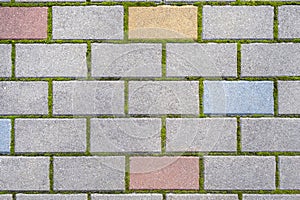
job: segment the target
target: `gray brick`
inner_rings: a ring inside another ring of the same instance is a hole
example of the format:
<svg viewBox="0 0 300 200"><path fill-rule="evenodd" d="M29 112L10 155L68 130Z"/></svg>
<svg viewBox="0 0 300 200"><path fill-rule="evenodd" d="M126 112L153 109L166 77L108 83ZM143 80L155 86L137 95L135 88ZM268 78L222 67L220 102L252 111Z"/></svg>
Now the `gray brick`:
<svg viewBox="0 0 300 200"><path fill-rule="evenodd" d="M49 191L50 186L49 183L49 158L45 157L10 157L0 157L0 172L1 170L0 177L0 190L5 191L9 190L10 191Z"/></svg>
<svg viewBox="0 0 300 200"><path fill-rule="evenodd" d="M91 114L89 115L104 114L124 114L124 81L58 81L53 83L53 113L56 115L84 115Z"/></svg>
<svg viewBox="0 0 300 200"><path fill-rule="evenodd" d="M84 119L15 119L15 152L19 153L24 152L86 152L86 120Z"/></svg>
<svg viewBox="0 0 300 200"><path fill-rule="evenodd" d="M121 44L109 44L102 43L98 44L92 44L92 76L95 77L160 77L162 74L161 70L162 70L161 62L162 58L162 48L161 44L147 44L143 43Z"/></svg>
<svg viewBox="0 0 300 200"><path fill-rule="evenodd" d="M85 194L16 194L16 200L87 200L87 195Z"/></svg>
<svg viewBox="0 0 300 200"><path fill-rule="evenodd" d="M19 77L86 77L87 75L86 55L87 45L85 44L16 44L16 76Z"/></svg>
<svg viewBox="0 0 300 200"><path fill-rule="evenodd" d="M300 135L298 134L300 129L300 119L294 118L245 118L247 119L241 118L242 152L243 151L257 152L262 151L300 151L300 147L299 143L300 139Z"/></svg>
<svg viewBox="0 0 300 200"><path fill-rule="evenodd" d="M0 196L0 200L13 200L12 197L12 195L8 195L7 193L7 195L3 194L1 195Z"/></svg>
<svg viewBox="0 0 300 200"><path fill-rule="evenodd" d="M167 46L167 76L172 77L198 76L215 77L235 77L237 74L237 48L236 44L224 44L210 43L206 44L192 43L168 43Z"/></svg>
<svg viewBox="0 0 300 200"><path fill-rule="evenodd" d="M161 200L163 199L161 194L92 194L92 200L108 200L112 199L117 200Z"/></svg>
<svg viewBox="0 0 300 200"><path fill-rule="evenodd" d="M300 38L300 6L297 6L290 5L286 6L280 6L278 9L278 37L284 39Z"/></svg>
<svg viewBox="0 0 300 200"><path fill-rule="evenodd" d="M11 75L12 64L11 59L11 45L9 44L0 44L0 77L10 77Z"/></svg>
<svg viewBox="0 0 300 200"><path fill-rule="evenodd" d="M58 190L62 191L69 190L84 190L88 191L109 190L125 190L125 157L118 156L110 157L112 156L100 157L94 156L92 157L54 157L54 190Z"/></svg>
<svg viewBox="0 0 300 200"><path fill-rule="evenodd" d="M0 153L8 153L10 152L11 134L11 120L9 119L0 119Z"/></svg>
<svg viewBox="0 0 300 200"><path fill-rule="evenodd" d="M273 39L273 7L269 6L203 6L203 27L202 38L205 39Z"/></svg>
<svg viewBox="0 0 300 200"><path fill-rule="evenodd" d="M300 114L300 81L278 81L278 110L279 114Z"/></svg>
<svg viewBox="0 0 300 200"><path fill-rule="evenodd" d="M52 11L53 21L53 39L123 39L123 20L124 10L123 6L60 6L54 6Z"/></svg>
<svg viewBox="0 0 300 200"><path fill-rule="evenodd" d="M300 57L298 52L300 51L300 44L294 43L285 43L269 44L256 43L252 44L246 44L242 45L241 76L245 77L250 76L260 77L277 76L300 76Z"/></svg>
<svg viewBox="0 0 300 200"><path fill-rule="evenodd" d="M188 114L199 115L199 86L197 81L129 81L129 113L132 114Z"/></svg>
<svg viewBox="0 0 300 200"><path fill-rule="evenodd" d="M300 188L300 156L280 156L279 159L279 170L280 184L279 188L281 189L292 190L299 190Z"/></svg>
<svg viewBox="0 0 300 200"><path fill-rule="evenodd" d="M19 115L32 114L48 114L48 82L32 82L28 81L24 82L19 81L17 82L12 82L4 81L0 83L0 115L16 115L21 114Z"/></svg>
<svg viewBox="0 0 300 200"><path fill-rule="evenodd" d="M134 119L91 119L91 152L160 152L161 148L161 119L154 119L144 118Z"/></svg>
<svg viewBox="0 0 300 200"><path fill-rule="evenodd" d="M298 194L243 194L243 200L298 200L300 199L300 195Z"/></svg>
<svg viewBox="0 0 300 200"><path fill-rule="evenodd" d="M238 200L238 195L234 194L167 194L167 200Z"/></svg>
<svg viewBox="0 0 300 200"><path fill-rule="evenodd" d="M273 82L269 81L204 81L204 94L203 96L204 100L203 105L205 114L237 114L241 115L248 114L273 114L274 110L273 89Z"/></svg>
<svg viewBox="0 0 300 200"><path fill-rule="evenodd" d="M85 0L15 0L15 2L85 2Z"/></svg>
<svg viewBox="0 0 300 200"><path fill-rule="evenodd" d="M193 119L189 118L181 119L177 118L171 119L170 118L166 120L167 139L166 142L166 151L184 151L182 152L190 151L202 151L206 152L213 151L226 151L224 152L236 151L236 136L237 124L236 119L232 118L209 118Z"/></svg>
<svg viewBox="0 0 300 200"><path fill-rule="evenodd" d="M271 190L275 189L275 157L255 156L204 156L204 189L211 190Z"/></svg>

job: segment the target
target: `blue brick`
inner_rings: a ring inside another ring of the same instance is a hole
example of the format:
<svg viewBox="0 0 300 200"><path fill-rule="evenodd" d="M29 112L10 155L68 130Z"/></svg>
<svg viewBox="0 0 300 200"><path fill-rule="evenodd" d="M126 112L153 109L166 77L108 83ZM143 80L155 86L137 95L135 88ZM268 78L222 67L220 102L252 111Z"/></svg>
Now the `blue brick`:
<svg viewBox="0 0 300 200"><path fill-rule="evenodd" d="M273 87L273 82L269 81L204 81L204 96L203 94L204 102L204 114L236 114L240 115L251 114L273 114L274 110Z"/></svg>
<svg viewBox="0 0 300 200"><path fill-rule="evenodd" d="M0 119L0 153L6 153L10 152L10 142L11 128L11 124L9 119Z"/></svg>

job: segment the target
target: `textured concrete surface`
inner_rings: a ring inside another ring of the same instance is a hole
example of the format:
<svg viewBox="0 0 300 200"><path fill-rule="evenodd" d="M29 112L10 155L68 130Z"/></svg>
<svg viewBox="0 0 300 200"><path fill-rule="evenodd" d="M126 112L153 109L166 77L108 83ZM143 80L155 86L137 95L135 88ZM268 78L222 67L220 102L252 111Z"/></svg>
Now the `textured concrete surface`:
<svg viewBox="0 0 300 200"><path fill-rule="evenodd" d="M160 194L93 194L92 196L92 200L108 200L112 199L117 200L162 200L162 195Z"/></svg>
<svg viewBox="0 0 300 200"><path fill-rule="evenodd" d="M11 57L11 45L7 44L0 44L0 77L10 77L11 75L12 66Z"/></svg>
<svg viewBox="0 0 300 200"><path fill-rule="evenodd" d="M299 114L300 112L300 81L278 81L278 110L279 114Z"/></svg>
<svg viewBox="0 0 300 200"><path fill-rule="evenodd" d="M11 133L11 120L7 119L0 119L0 153L9 153L10 151Z"/></svg>
<svg viewBox="0 0 300 200"><path fill-rule="evenodd" d="M286 39L299 38L300 36L300 7L298 6L294 6L290 5L288 6L279 6L278 11L278 37L281 38Z"/></svg>
<svg viewBox="0 0 300 200"><path fill-rule="evenodd" d="M244 194L243 197L244 200L298 200L300 197L300 195L298 194Z"/></svg>
<svg viewBox="0 0 300 200"><path fill-rule="evenodd" d="M234 194L167 194L167 196L166 200L238 200L238 195Z"/></svg>
<svg viewBox="0 0 300 200"><path fill-rule="evenodd" d="M87 195L85 194L17 194L16 196L16 200L51 200L87 200Z"/></svg>
<svg viewBox="0 0 300 200"><path fill-rule="evenodd" d="M299 190L300 188L300 167L299 169L300 163L300 157L298 156L280 156L279 159L279 170L280 182L279 187L280 189L291 190Z"/></svg>
<svg viewBox="0 0 300 200"><path fill-rule="evenodd" d="M1 194L0 196L0 200L12 200L12 195Z"/></svg>

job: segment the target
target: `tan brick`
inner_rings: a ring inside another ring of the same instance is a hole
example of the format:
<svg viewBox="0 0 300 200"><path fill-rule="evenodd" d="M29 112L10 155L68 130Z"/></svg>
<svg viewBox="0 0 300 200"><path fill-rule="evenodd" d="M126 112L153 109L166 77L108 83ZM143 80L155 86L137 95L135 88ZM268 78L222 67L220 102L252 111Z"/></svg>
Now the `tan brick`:
<svg viewBox="0 0 300 200"><path fill-rule="evenodd" d="M193 39L197 39L197 6L158 6L156 7L129 7L129 20L128 18L129 28L128 35L130 39L155 39L170 38L174 39L176 38L185 39L189 38Z"/></svg>

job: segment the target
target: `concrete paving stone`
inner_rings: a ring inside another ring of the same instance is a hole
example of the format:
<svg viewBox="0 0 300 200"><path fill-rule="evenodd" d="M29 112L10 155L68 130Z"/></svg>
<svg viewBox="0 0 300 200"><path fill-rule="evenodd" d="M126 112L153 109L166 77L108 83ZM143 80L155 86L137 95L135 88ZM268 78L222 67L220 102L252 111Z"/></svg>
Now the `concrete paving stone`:
<svg viewBox="0 0 300 200"><path fill-rule="evenodd" d="M197 81L129 81L129 114L158 114L156 115L165 114L186 114L199 115L199 85Z"/></svg>
<svg viewBox="0 0 300 200"><path fill-rule="evenodd" d="M11 133L11 121L8 119L0 119L0 153L9 153L10 151Z"/></svg>
<svg viewBox="0 0 300 200"><path fill-rule="evenodd" d="M49 191L50 187L49 174L49 157L26 157L20 156L16 157L8 156L0 157L0 190L3 191Z"/></svg>
<svg viewBox="0 0 300 200"><path fill-rule="evenodd" d="M236 194L167 194L166 197L167 197L166 200L238 200L238 195Z"/></svg>
<svg viewBox="0 0 300 200"><path fill-rule="evenodd" d="M12 195L8 194L7 195L5 194L1 194L0 196L0 200L13 200Z"/></svg>
<svg viewBox="0 0 300 200"><path fill-rule="evenodd" d="M176 77L195 76L218 77L237 77L237 44L226 44L210 43L206 44L192 43L168 43L166 47L167 51L166 68L166 72L168 77Z"/></svg>
<svg viewBox="0 0 300 200"><path fill-rule="evenodd" d="M47 39L47 34L48 8L46 7L0 7L0 39Z"/></svg>
<svg viewBox="0 0 300 200"><path fill-rule="evenodd" d="M24 2L28 3L33 2L85 2L85 0L15 0L15 2Z"/></svg>
<svg viewBox="0 0 300 200"><path fill-rule="evenodd" d="M53 39L117 39L123 39L123 20L124 10L123 6L53 6L52 10L53 22L52 21L53 32L52 30Z"/></svg>
<svg viewBox="0 0 300 200"><path fill-rule="evenodd" d="M236 151L236 142L237 138L236 134L237 128L237 123L235 118L206 118L197 119L187 118L183 119L175 118L167 118L166 123L166 151L171 152L176 152L199 151L204 152L217 151L232 152Z"/></svg>
<svg viewBox="0 0 300 200"><path fill-rule="evenodd" d="M219 115L222 114L234 114L238 115L253 114L273 114L274 112L273 86L273 82L269 81L204 81L204 92L203 99L204 113L207 114Z"/></svg>
<svg viewBox="0 0 300 200"><path fill-rule="evenodd" d="M203 7L202 22L203 29L202 34L202 38L206 40L213 39L273 39L273 20L274 12L272 6L211 6L207 5Z"/></svg>
<svg viewBox="0 0 300 200"><path fill-rule="evenodd" d="M17 81L19 82L11 81L2 81L0 84L0 115L14 115L37 114L48 114L48 83L44 81Z"/></svg>
<svg viewBox="0 0 300 200"><path fill-rule="evenodd" d="M85 194L16 194L16 200L87 200L87 195Z"/></svg>
<svg viewBox="0 0 300 200"><path fill-rule="evenodd" d="M263 151L266 152L272 152L276 151L287 152L285 151L300 152L300 144L299 146L300 137L299 133L300 127L300 119L296 118L241 118L241 133L242 151L257 152Z"/></svg>
<svg viewBox="0 0 300 200"><path fill-rule="evenodd" d="M114 119L91 119L91 136L90 134L91 142L91 152L161 152L161 120L158 118L146 118L126 119L116 118Z"/></svg>
<svg viewBox="0 0 300 200"><path fill-rule="evenodd" d="M300 195L298 194L243 194L243 200L298 200L300 199Z"/></svg>
<svg viewBox="0 0 300 200"><path fill-rule="evenodd" d="M17 153L28 152L32 153L37 152L86 152L86 119L16 119L14 129L15 127L15 152Z"/></svg>
<svg viewBox="0 0 300 200"><path fill-rule="evenodd" d="M91 200L112 200L110 199L119 200L162 200L162 194L94 194L90 195L92 196Z"/></svg>
<svg viewBox="0 0 300 200"><path fill-rule="evenodd" d="M117 114L121 115L124 114L124 81L53 81L53 113L56 115L86 115L109 114Z"/></svg>
<svg viewBox="0 0 300 200"><path fill-rule="evenodd" d="M160 77L162 74L162 45L160 44L133 43L129 44L118 44L98 43L100 44L92 43L92 76L95 77Z"/></svg>
<svg viewBox="0 0 300 200"><path fill-rule="evenodd" d="M204 156L204 189L209 190L275 190L275 170L276 168L275 157L268 156Z"/></svg>
<svg viewBox="0 0 300 200"><path fill-rule="evenodd" d="M182 189L187 190L192 189L199 190L199 157L152 157L146 156L148 157L130 157L130 181L129 188L132 189Z"/></svg>
<svg viewBox="0 0 300 200"><path fill-rule="evenodd" d="M279 114L300 114L300 81L278 81L278 110Z"/></svg>
<svg viewBox="0 0 300 200"><path fill-rule="evenodd" d="M287 6L279 6L278 9L278 38L285 39L287 39L300 38L300 6L297 6L289 5Z"/></svg>
<svg viewBox="0 0 300 200"><path fill-rule="evenodd" d="M121 156L107 156L103 157L93 156L91 157L54 157L54 187L53 185L55 191L75 191L77 190L84 191L125 190L125 157Z"/></svg>
<svg viewBox="0 0 300 200"><path fill-rule="evenodd" d="M279 176L280 181L279 188L285 190L299 190L300 188L300 156L279 156Z"/></svg>
<svg viewBox="0 0 300 200"><path fill-rule="evenodd" d="M197 27L198 29L197 20L197 15L198 7L189 5L187 6L177 6L163 5L165 6L149 7L129 7L128 24L128 35L129 39L188 39L197 39Z"/></svg>
<svg viewBox="0 0 300 200"><path fill-rule="evenodd" d="M16 56L15 69L16 77L87 77L87 65L86 58L87 44L16 44Z"/></svg>
<svg viewBox="0 0 300 200"><path fill-rule="evenodd" d="M296 43L279 43L271 44L254 43L250 44L242 44L242 49L241 53L242 57L241 62L241 77L261 77L284 76L300 76L300 57L298 52L300 51L300 44Z"/></svg>
<svg viewBox="0 0 300 200"><path fill-rule="evenodd" d="M12 66L11 55L11 50L12 48L10 44L0 44L0 77L10 77L11 75Z"/></svg>

